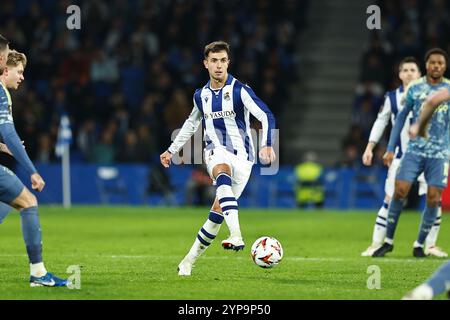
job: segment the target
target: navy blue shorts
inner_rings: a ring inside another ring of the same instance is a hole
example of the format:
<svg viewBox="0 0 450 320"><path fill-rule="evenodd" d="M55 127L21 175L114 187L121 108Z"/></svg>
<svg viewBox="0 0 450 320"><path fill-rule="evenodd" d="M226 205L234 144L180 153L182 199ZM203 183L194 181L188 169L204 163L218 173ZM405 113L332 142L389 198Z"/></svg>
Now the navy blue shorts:
<svg viewBox="0 0 450 320"><path fill-rule="evenodd" d="M20 195L24 188L23 184L17 176L10 170L4 166L0 165L0 201L9 204Z"/></svg>
<svg viewBox="0 0 450 320"><path fill-rule="evenodd" d="M428 158L416 155L406 152L401 162L397 173L396 180L406 181L411 183L415 182L420 174L424 172L425 179L428 185L440 188L445 189L447 185L449 163L449 159Z"/></svg>

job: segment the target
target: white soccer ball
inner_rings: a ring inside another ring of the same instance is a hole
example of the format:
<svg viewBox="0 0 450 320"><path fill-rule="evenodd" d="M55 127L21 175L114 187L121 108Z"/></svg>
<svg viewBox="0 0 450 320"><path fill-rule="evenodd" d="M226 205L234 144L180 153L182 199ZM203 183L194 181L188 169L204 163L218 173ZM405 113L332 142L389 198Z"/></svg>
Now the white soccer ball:
<svg viewBox="0 0 450 320"><path fill-rule="evenodd" d="M255 264L263 268L270 268L274 267L279 264L283 257L283 250L280 242L276 239L268 236L264 236L257 239L253 244L251 248L251 255L253 260Z"/></svg>

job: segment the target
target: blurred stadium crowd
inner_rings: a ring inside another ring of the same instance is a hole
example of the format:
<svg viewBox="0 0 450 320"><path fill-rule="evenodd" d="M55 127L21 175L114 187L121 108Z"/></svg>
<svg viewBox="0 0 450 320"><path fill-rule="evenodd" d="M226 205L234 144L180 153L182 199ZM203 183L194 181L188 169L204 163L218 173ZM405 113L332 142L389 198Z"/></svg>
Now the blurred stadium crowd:
<svg viewBox="0 0 450 320"><path fill-rule="evenodd" d="M0 30L11 42L11 47L28 54L28 61L23 88L13 95L15 124L31 158L43 163L54 161L54 149L61 112L68 112L71 119L73 135L72 155L76 160L97 163L128 162L153 162L170 142L172 131L180 127L192 109L192 96L195 88L203 85L208 79L202 63L204 46L211 41L223 39L230 43L232 50L230 72L249 84L278 116L282 111L287 98L286 85L296 77L294 70L297 34L305 25L306 0L263 1L233 0L202 1L188 0L181 1L159 0L150 1L136 0L88 0L84 1L48 0L2 0L0 15ZM66 8L73 3L79 5L82 12L81 30L68 30L66 26Z"/></svg>
<svg viewBox="0 0 450 320"><path fill-rule="evenodd" d="M439 47L450 53L450 1L442 0L398 0L384 1L380 0L376 3L380 6L382 14L382 30L370 33L369 45L361 58L360 75L359 82L355 91L352 123L342 145L347 165L353 167L358 167L362 165L361 158L368 140L371 128L384 101L384 92L397 88L401 83L398 77L398 64L405 56L414 56L421 64L422 76L426 72L425 68L424 57L426 51L434 47ZM374 163L381 165L381 158L384 153L389 137L386 131L384 137L377 148L374 157ZM450 76L448 69L446 76Z"/></svg>

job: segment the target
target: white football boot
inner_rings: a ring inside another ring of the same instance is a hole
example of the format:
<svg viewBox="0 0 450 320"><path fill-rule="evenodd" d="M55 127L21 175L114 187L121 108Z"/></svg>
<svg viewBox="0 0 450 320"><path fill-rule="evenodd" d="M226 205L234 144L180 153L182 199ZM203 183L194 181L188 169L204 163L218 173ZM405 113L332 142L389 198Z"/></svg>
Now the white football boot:
<svg viewBox="0 0 450 320"><path fill-rule="evenodd" d="M190 276L192 271L193 265L193 261L185 257L180 263L178 266L177 271L178 269L178 275L181 276Z"/></svg>
<svg viewBox="0 0 450 320"><path fill-rule="evenodd" d="M431 287L426 284L422 284L414 289L403 297L402 300L432 300L433 298L433 291Z"/></svg>
<svg viewBox="0 0 450 320"><path fill-rule="evenodd" d="M383 244L373 243L365 250L365 251L361 253L361 256L366 257L371 257L375 251L377 251L382 245Z"/></svg>
<svg viewBox="0 0 450 320"><path fill-rule="evenodd" d="M437 257L441 258L445 258L448 257L448 254L439 247L435 246L431 246L425 249L425 254L428 255Z"/></svg>
<svg viewBox="0 0 450 320"><path fill-rule="evenodd" d="M245 246L245 244L242 237L236 236L230 236L230 237L222 241L222 247L226 250L234 250L236 251L243 250Z"/></svg>

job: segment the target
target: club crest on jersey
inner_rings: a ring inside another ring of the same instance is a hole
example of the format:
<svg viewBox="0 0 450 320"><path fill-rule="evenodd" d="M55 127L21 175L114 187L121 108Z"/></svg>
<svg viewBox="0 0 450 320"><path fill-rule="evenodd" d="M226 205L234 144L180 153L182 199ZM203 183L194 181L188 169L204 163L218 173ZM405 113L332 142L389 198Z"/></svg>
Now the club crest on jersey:
<svg viewBox="0 0 450 320"><path fill-rule="evenodd" d="M226 92L224 95L224 99L225 101L229 101L230 100L230 96L229 92Z"/></svg>
<svg viewBox="0 0 450 320"><path fill-rule="evenodd" d="M204 114L204 118L205 120L212 119L229 118L234 118L236 115L237 114L233 111L218 111L216 112L206 113Z"/></svg>

